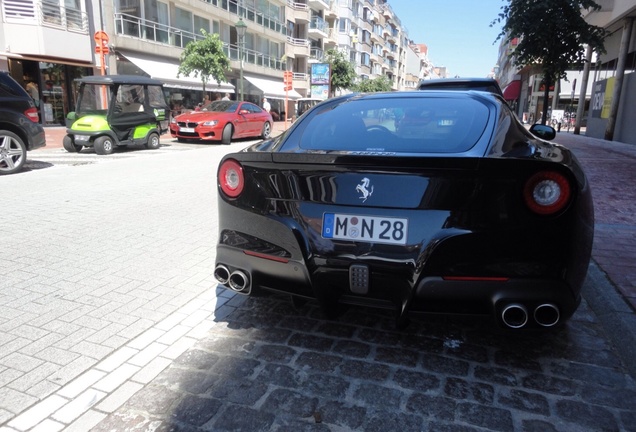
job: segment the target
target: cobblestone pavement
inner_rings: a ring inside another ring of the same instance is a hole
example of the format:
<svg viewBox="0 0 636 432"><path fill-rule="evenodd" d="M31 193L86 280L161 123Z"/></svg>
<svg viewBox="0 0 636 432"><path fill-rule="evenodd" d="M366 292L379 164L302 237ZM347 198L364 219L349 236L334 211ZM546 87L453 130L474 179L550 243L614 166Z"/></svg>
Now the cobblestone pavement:
<svg viewBox="0 0 636 432"><path fill-rule="evenodd" d="M211 276L216 235L214 170L221 155L242 145L171 147L156 152L140 151L88 165L58 164L0 179L8 193L2 199L3 236L0 299L0 432L29 431L421 431L636 431L636 395L633 311L622 297L629 286L614 280L621 272L629 275L634 249L618 241L634 222L614 214L635 202L612 178L631 179L615 167L633 170L633 164L613 164L631 158L629 149L582 137L559 134L558 143L569 139L589 171L596 205L597 229L593 261L584 288L584 301L571 320L561 328L545 333L511 333L495 330L489 321L448 318L417 319L405 331L396 331L391 316L374 310L350 308L338 320L326 320L312 302L297 310L286 297L245 298L217 288ZM601 258L611 252L626 263L608 271ZM607 225L616 227L603 238L597 233ZM39 150L29 156L37 161Z"/></svg>

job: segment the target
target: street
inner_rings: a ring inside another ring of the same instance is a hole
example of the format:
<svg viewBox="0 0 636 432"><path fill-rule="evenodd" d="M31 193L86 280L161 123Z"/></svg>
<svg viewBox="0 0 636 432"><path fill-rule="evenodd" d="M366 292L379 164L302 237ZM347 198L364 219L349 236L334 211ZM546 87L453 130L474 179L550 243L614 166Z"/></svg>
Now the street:
<svg viewBox="0 0 636 432"><path fill-rule="evenodd" d="M3 261L0 272L0 431L352 431L636 431L636 359L633 355L634 313L629 304L634 277L619 281L617 275L631 272L633 260L621 248L636 256L634 245L615 241L615 233L636 233L635 213L623 215L626 206L634 205L633 193L621 195L620 186L607 180L619 161L633 173L636 152L609 152L602 142L597 150L608 153L591 178L597 215L597 239L580 309L564 327L541 333L515 333L496 329L490 321L473 318L426 317L414 320L406 330L397 331L390 313L353 307L336 320L327 320L313 302L295 310L288 298L274 295L249 299L218 288L213 276L216 236L216 168L221 156L254 142L245 140L228 145L180 144L163 135L160 150L119 150L108 156L96 156L90 149L74 155L52 145L30 153L26 171L0 178L3 235L0 245ZM573 135L558 134L566 140L594 165L599 153Z"/></svg>

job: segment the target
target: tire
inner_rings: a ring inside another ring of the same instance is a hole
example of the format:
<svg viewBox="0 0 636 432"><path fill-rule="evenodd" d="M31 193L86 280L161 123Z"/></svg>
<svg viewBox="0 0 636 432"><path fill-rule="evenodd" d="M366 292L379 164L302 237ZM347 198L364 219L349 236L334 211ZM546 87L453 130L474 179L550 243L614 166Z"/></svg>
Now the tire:
<svg viewBox="0 0 636 432"><path fill-rule="evenodd" d="M66 151L72 153L80 152L82 150L83 146L74 144L73 140L70 135L66 135L63 139L63 146Z"/></svg>
<svg viewBox="0 0 636 432"><path fill-rule="evenodd" d="M221 139L222 144L231 144L231 140L233 132L233 128L231 124L227 123L225 126L222 133L222 141Z"/></svg>
<svg viewBox="0 0 636 432"><path fill-rule="evenodd" d="M112 138L108 136L101 136L96 138L94 142L94 146L96 154L101 155L107 155L112 153L114 149L114 143Z"/></svg>
<svg viewBox="0 0 636 432"><path fill-rule="evenodd" d="M22 169L27 159L26 146L20 137L12 132L5 130L0 130L0 175L11 174L18 172Z"/></svg>
<svg viewBox="0 0 636 432"><path fill-rule="evenodd" d="M153 132L148 135L148 139L146 144L146 148L154 150L159 149L161 145L160 143L160 139L159 134L155 133L157 132Z"/></svg>
<svg viewBox="0 0 636 432"><path fill-rule="evenodd" d="M271 129L272 127L270 123L266 121L263 125L261 136L264 139L268 139L271 135Z"/></svg>

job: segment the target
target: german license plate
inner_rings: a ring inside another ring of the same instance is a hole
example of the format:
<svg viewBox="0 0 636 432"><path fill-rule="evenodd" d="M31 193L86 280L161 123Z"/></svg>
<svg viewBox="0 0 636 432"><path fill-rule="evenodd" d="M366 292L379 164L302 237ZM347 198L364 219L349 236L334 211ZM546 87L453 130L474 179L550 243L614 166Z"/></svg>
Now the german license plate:
<svg viewBox="0 0 636 432"><path fill-rule="evenodd" d="M194 133L195 131L195 129L194 128L184 127L180 127L180 131L182 132L189 133Z"/></svg>
<svg viewBox="0 0 636 432"><path fill-rule="evenodd" d="M89 136L85 135L75 135L74 138L75 141L87 141L89 140Z"/></svg>
<svg viewBox="0 0 636 432"><path fill-rule="evenodd" d="M401 245L405 245L407 240L408 219L402 218L396 218L329 213L323 214L322 235L323 238L346 240L361 242L369 242Z"/></svg>

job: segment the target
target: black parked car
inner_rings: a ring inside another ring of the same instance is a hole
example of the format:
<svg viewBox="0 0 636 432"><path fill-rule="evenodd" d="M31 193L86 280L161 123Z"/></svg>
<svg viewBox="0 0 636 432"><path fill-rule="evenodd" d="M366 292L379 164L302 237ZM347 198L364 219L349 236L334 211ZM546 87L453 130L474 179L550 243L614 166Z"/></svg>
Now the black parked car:
<svg viewBox="0 0 636 432"><path fill-rule="evenodd" d="M22 169L27 157L27 151L45 146L45 134L43 128L38 122L38 111L32 99L26 91L5 71L0 71L0 175L15 173Z"/></svg>
<svg viewBox="0 0 636 432"><path fill-rule="evenodd" d="M399 326L406 324L409 313L489 314L507 328L548 328L564 322L576 311L590 258L594 225L592 197L585 174L570 150L536 137L555 138L554 128L535 124L528 132L501 98L485 92L460 91L418 91L345 96L327 101L311 109L284 134L224 157L218 168L219 236L214 276L223 286L245 295L265 289L290 294L296 299L317 299L327 313L335 311L338 303L393 308Z"/></svg>
<svg viewBox="0 0 636 432"><path fill-rule="evenodd" d="M445 78L441 79L421 80L418 87L419 90L472 90L489 92L503 97L503 93L497 81L491 78Z"/></svg>

